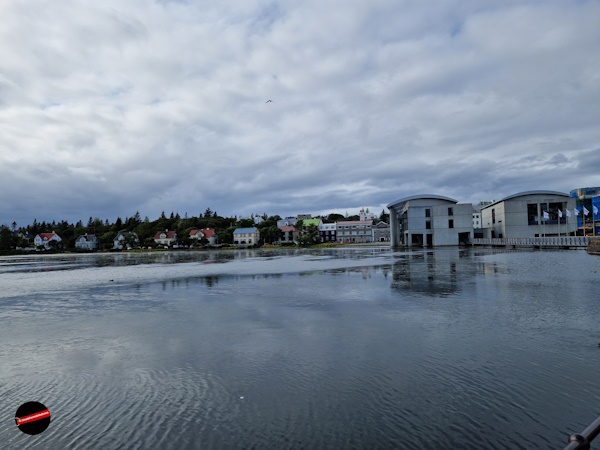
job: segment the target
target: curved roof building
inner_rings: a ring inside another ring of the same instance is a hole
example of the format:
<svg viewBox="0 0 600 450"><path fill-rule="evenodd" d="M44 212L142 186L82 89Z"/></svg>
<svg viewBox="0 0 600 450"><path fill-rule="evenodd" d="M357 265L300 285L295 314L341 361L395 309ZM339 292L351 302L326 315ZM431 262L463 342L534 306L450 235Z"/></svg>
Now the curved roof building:
<svg viewBox="0 0 600 450"><path fill-rule="evenodd" d="M458 204L457 200L446 196L431 194L421 194L401 198L388 204L387 207L390 211L390 223L391 245L396 246L402 245L411 246L441 246L458 245L462 242L468 242L473 236L472 204Z"/></svg>
<svg viewBox="0 0 600 450"><path fill-rule="evenodd" d="M575 217L569 218L569 214L574 216L575 200L565 193L547 190L532 190L513 194L482 208L481 213L482 226L485 238L521 238L565 235L574 231L578 227Z"/></svg>

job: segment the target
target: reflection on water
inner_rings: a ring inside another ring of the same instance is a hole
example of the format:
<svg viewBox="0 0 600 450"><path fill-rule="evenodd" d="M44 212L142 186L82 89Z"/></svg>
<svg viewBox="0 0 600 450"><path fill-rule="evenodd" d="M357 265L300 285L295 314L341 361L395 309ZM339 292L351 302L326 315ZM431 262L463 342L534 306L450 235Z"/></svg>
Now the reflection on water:
<svg viewBox="0 0 600 450"><path fill-rule="evenodd" d="M399 251L377 248L316 251L268 251L85 255L33 258L2 258L0 278L0 409L8 419L0 422L2 448L76 449L81 448L153 448L170 449L225 448L561 448L570 432L578 431L597 415L600 396L599 318L600 259L579 251L513 251L454 249ZM20 433L10 418L21 402L38 399L50 408L54 421L44 434L34 439Z"/></svg>

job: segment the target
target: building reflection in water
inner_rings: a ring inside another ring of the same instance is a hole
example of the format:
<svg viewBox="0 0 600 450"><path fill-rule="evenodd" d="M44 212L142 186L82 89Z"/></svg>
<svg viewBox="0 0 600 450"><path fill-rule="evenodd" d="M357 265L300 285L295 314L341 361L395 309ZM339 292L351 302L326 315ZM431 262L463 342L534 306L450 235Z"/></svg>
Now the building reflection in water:
<svg viewBox="0 0 600 450"><path fill-rule="evenodd" d="M392 289L402 292L420 293L429 296L442 297L456 295L460 292L465 283L474 282L475 274L484 272L484 266L473 262L473 255L471 249L449 248L428 251L410 252L398 256L392 267Z"/></svg>

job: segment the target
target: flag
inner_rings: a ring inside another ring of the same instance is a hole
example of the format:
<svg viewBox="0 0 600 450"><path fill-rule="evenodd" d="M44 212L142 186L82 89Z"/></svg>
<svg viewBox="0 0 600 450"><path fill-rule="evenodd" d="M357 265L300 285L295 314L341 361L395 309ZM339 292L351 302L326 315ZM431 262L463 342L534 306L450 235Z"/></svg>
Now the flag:
<svg viewBox="0 0 600 450"><path fill-rule="evenodd" d="M558 214L559 218L562 218L563 216L562 212L559 208L558 210Z"/></svg>
<svg viewBox="0 0 600 450"><path fill-rule="evenodd" d="M598 215L599 210L598 209L596 206L592 205L593 210L593 214L596 215Z"/></svg>
<svg viewBox="0 0 600 450"><path fill-rule="evenodd" d="M588 211L587 209L584 205L583 207L583 213L586 217L589 213L589 209Z"/></svg>
<svg viewBox="0 0 600 450"><path fill-rule="evenodd" d="M543 218L545 219L549 219L549 214L545 211L543 211Z"/></svg>
<svg viewBox="0 0 600 450"><path fill-rule="evenodd" d="M567 217L571 217L571 213L570 210L566 209L566 213Z"/></svg>
<svg viewBox="0 0 600 450"><path fill-rule="evenodd" d="M574 208L574 213L577 217L579 215L580 211L576 208Z"/></svg>

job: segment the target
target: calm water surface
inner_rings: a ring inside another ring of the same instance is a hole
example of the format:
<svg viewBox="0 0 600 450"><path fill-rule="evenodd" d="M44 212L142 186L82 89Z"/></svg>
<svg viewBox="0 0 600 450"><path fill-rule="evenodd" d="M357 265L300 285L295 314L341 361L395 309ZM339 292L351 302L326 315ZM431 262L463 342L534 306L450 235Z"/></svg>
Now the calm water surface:
<svg viewBox="0 0 600 450"><path fill-rule="evenodd" d="M0 259L0 447L44 449L397 448L451 449L456 448L563 448L569 433L580 431L600 413L600 259L581 251L511 251L456 249L404 252L379 247L308 252L217 252L13 257ZM50 427L40 436L24 436L14 424L14 414L19 405L32 399L46 404L54 417Z"/></svg>

